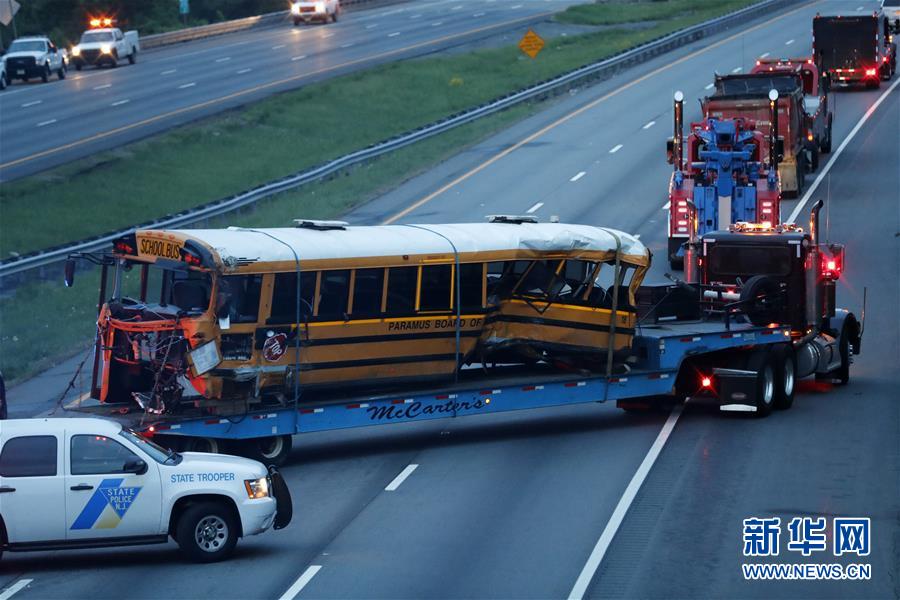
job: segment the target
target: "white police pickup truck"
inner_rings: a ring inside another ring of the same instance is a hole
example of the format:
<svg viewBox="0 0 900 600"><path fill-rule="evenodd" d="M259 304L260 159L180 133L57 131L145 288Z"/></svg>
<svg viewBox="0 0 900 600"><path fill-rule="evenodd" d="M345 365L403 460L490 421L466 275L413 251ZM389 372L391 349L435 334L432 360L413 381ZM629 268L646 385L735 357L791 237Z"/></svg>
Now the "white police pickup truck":
<svg viewBox="0 0 900 600"><path fill-rule="evenodd" d="M279 473L249 459L230 456L166 450L113 421L93 418L0 420L0 557L4 550L16 551L115 546L165 542L170 535L192 561L211 562L227 558L239 538L285 527L292 517L290 493Z"/></svg>

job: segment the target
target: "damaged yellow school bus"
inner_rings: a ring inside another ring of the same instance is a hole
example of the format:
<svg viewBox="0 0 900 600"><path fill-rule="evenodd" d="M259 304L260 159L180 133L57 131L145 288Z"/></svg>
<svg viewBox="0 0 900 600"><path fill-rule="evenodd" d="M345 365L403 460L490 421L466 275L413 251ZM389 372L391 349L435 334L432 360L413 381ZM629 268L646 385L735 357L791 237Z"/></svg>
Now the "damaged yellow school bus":
<svg viewBox="0 0 900 600"><path fill-rule="evenodd" d="M633 236L603 227L535 222L521 218L496 218L490 223L429 225L351 226L338 222L300 221L292 229L140 230L116 240L112 252L88 257L103 267L92 395L103 402L136 402L149 411L170 412L184 399L198 404L224 402L288 402L296 399L299 387L337 388L354 385L378 386L452 378L464 364L493 362L572 361L589 365L593 357L612 356L629 348L635 325L634 295L649 264L649 251ZM67 279L71 279L73 266L67 264Z"/></svg>

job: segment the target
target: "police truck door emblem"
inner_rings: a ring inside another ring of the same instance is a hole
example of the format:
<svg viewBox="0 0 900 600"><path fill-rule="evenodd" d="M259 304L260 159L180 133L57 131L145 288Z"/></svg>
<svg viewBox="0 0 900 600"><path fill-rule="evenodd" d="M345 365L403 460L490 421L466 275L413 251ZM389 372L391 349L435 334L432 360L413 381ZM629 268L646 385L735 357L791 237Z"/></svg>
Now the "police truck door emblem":
<svg viewBox="0 0 900 600"><path fill-rule="evenodd" d="M120 479L104 479L95 491L71 526L72 530L115 528L122 520L141 490L141 487L122 487L121 483L125 480Z"/></svg>
<svg viewBox="0 0 900 600"><path fill-rule="evenodd" d="M266 339L263 346L263 356L267 361L274 362L283 356L287 347L287 336L283 333L279 333Z"/></svg>

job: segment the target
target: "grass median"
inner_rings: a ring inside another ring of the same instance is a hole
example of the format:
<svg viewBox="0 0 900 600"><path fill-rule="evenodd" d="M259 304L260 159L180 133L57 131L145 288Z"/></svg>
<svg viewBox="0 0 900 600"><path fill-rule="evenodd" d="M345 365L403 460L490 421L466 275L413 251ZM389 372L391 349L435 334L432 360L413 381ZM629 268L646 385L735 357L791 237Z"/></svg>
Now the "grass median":
<svg viewBox="0 0 900 600"><path fill-rule="evenodd" d="M32 251L147 221L241 191L328 160L689 25L752 3L748 0L670 0L666 2L612 3L586 6L602 18L610 5L646 10L645 4L662 11L649 27L612 29L551 39L536 60L528 59L514 46L389 64L302 88L114 150L8 184L0 192L0 256ZM299 216L325 218L336 217L537 109L532 104L501 113L403 149L356 168L332 180L300 188L257 204L253 209L221 218L215 225L282 226ZM24 379L77 352L92 336L97 275L81 276L75 289L69 291L56 282L26 284L0 300L0 369L9 380ZM574 8L557 16L562 21L569 19ZM630 15L628 22L648 19Z"/></svg>

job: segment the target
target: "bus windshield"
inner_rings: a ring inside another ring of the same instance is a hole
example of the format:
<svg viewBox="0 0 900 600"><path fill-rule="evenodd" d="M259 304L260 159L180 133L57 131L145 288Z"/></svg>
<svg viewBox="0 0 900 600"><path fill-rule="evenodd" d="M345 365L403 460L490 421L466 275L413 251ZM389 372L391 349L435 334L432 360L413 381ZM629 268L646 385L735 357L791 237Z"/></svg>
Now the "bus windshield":
<svg viewBox="0 0 900 600"><path fill-rule="evenodd" d="M122 301L127 305L139 304L144 306L165 309L166 313L178 312L198 314L209 310L211 301L212 281L208 273L195 270L166 268L151 264L136 262L129 262L124 265L118 288L113 287L112 299Z"/></svg>

